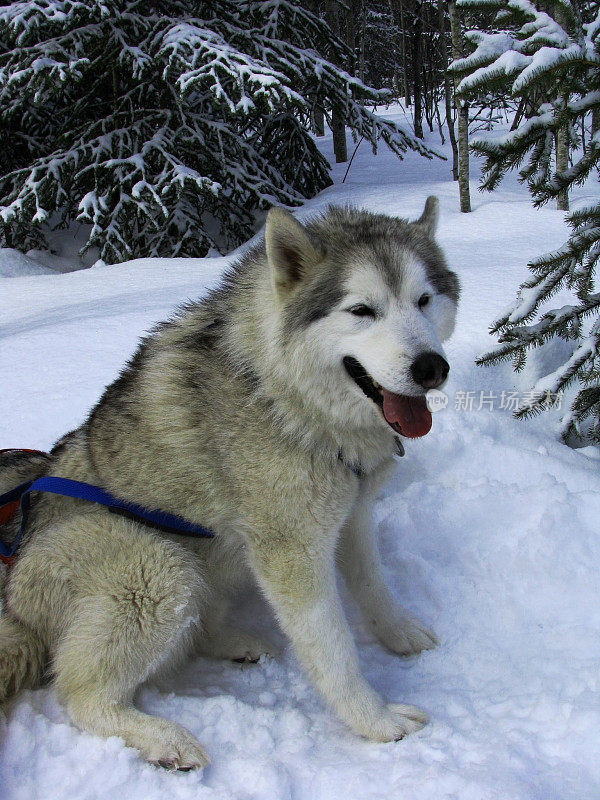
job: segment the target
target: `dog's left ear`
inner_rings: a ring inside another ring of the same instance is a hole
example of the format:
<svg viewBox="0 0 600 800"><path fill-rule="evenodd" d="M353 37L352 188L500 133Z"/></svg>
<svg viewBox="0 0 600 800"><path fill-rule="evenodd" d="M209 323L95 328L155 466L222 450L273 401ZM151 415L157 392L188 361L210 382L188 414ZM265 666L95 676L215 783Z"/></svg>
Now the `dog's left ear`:
<svg viewBox="0 0 600 800"><path fill-rule="evenodd" d="M426 201L424 210L420 218L416 222L416 224L421 225L426 231L430 237L434 238L437 227L439 214L439 199L435 196L429 196Z"/></svg>
<svg viewBox="0 0 600 800"><path fill-rule="evenodd" d="M324 252L320 244L313 241L305 227L293 217L290 213L279 207L274 207L268 212L265 231L265 238L267 257L272 270L274 284L277 291L282 297L288 294L310 270L315 265L323 259Z"/></svg>

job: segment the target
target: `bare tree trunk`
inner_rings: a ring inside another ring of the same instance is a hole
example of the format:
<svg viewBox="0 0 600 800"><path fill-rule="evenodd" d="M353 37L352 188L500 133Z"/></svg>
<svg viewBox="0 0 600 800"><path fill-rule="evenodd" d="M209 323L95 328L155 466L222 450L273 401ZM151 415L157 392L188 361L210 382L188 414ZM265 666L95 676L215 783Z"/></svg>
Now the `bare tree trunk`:
<svg viewBox="0 0 600 800"><path fill-rule="evenodd" d="M558 130L556 136L556 166L557 172L563 172L567 170L569 166L569 141L568 128L562 125ZM557 196L557 209L563 211L569 211L569 205L568 190L566 187L561 190Z"/></svg>
<svg viewBox="0 0 600 800"><path fill-rule="evenodd" d="M469 107L465 99L456 97L456 77L455 80L455 101L457 105L458 121L459 182L460 206L462 212L471 212L469 178L469 149L468 139L469 117ZM449 0L448 5L450 20L454 60L463 56L463 41L461 25L456 6L455 0Z"/></svg>
<svg viewBox="0 0 600 800"><path fill-rule="evenodd" d="M423 30L422 7L422 0L415 0L414 9L414 21L412 27L412 66L413 70L414 122L415 135L420 138L423 138L422 118L422 40Z"/></svg>
<svg viewBox="0 0 600 800"><path fill-rule="evenodd" d="M519 126L524 115L526 111L528 99L526 95L522 97L520 102L512 124L510 130L512 131L516 130Z"/></svg>
<svg viewBox="0 0 600 800"><path fill-rule="evenodd" d="M393 83L395 96L399 98L402 93L401 87L400 68L399 69L398 55L402 50L402 33L400 27L400 20L397 11L395 0L389 0L389 9L393 27L396 33L400 28L400 35L396 35L394 38L394 68Z"/></svg>
<svg viewBox="0 0 600 800"><path fill-rule="evenodd" d="M592 113L591 136L593 137L600 129L600 108L597 107L593 109Z"/></svg>
<svg viewBox="0 0 600 800"><path fill-rule="evenodd" d="M347 149L346 133L343 115L338 108L332 108L332 128L334 151L336 163L343 163L348 160Z"/></svg>
<svg viewBox="0 0 600 800"><path fill-rule="evenodd" d="M312 125L313 131L317 136L323 136L325 132L324 111L322 107L318 106L313 109ZM320 13L319 4L318 0L306 0L307 9L316 16L319 17Z"/></svg>
<svg viewBox="0 0 600 800"><path fill-rule="evenodd" d="M439 74L436 62L436 55L432 35L423 37L424 46L423 71L422 75L424 104L425 116L431 133L434 129L435 110L433 106L437 105L435 96L436 90L436 86ZM431 16L432 5L428 3L423 5L423 24L425 31L431 33L433 30L433 22Z"/></svg>
<svg viewBox="0 0 600 800"><path fill-rule="evenodd" d="M317 107L314 111L314 133L318 136L324 136L325 132L324 113L323 108Z"/></svg>
<svg viewBox="0 0 600 800"><path fill-rule="evenodd" d="M438 131L440 135L441 141L442 146L445 145L445 138L443 130L443 125L439 109L439 103L435 103L435 114L437 122L438 127Z"/></svg>
<svg viewBox="0 0 600 800"><path fill-rule="evenodd" d="M333 138L334 152L337 163L347 161L347 155L345 129L344 119L338 106L332 108L332 116L331 126ZM335 36L340 37L340 7L337 0L329 0L327 4L325 16L328 24Z"/></svg>
<svg viewBox="0 0 600 800"><path fill-rule="evenodd" d="M13 246L13 238L12 233L10 227L8 223L3 222L2 225L4 244L5 247L10 248Z"/></svg>
<svg viewBox="0 0 600 800"><path fill-rule="evenodd" d="M345 36L346 42L352 54L351 62L348 70L351 75L356 75L356 24L356 16L360 11L361 0L352 0L348 3L349 9L349 13L344 12L345 20Z"/></svg>
<svg viewBox="0 0 600 800"><path fill-rule="evenodd" d="M433 132L434 128L434 87L429 85L428 74L431 74L430 70L424 68L422 77L423 95L423 108L426 121L430 131Z"/></svg>
<svg viewBox="0 0 600 800"><path fill-rule="evenodd" d="M469 107L467 102L463 100L458 100L458 139L459 161L459 182L460 206L462 212L470 212L471 208L469 178L469 146L468 142L469 130Z"/></svg>
<svg viewBox="0 0 600 800"><path fill-rule="evenodd" d="M557 172L563 172L567 170L569 166L569 130L566 124L557 129L556 138L556 168ZM564 30L568 30L568 21L565 13L559 2L554 2L554 8L555 18L558 23ZM565 186L559 193L557 197L557 209L563 211L569 211L569 205L568 190ZM568 102L568 87L564 87L564 98L565 106Z"/></svg>
<svg viewBox="0 0 600 800"><path fill-rule="evenodd" d="M345 125L345 121L342 109L335 105L332 109L332 129L334 152L335 158L337 163L342 163L348 161ZM340 37L340 16L341 10L336 0L329 0L326 16L330 28L336 36Z"/></svg>
<svg viewBox="0 0 600 800"><path fill-rule="evenodd" d="M365 49L366 27L366 9L364 0L361 0L360 4L361 24L360 46L359 51L359 78L363 83L365 79Z"/></svg>
<svg viewBox="0 0 600 800"><path fill-rule="evenodd" d="M445 6L444 0L438 0L438 21L440 33L440 44L442 59L442 67L444 71L444 94L446 115L446 119L452 151L452 168L453 180L458 181L459 176L458 149L455 132L452 105L452 84L448 70L448 51L446 39Z"/></svg>
<svg viewBox="0 0 600 800"><path fill-rule="evenodd" d="M404 0L396 0L398 4L401 33L401 53L403 76L404 86L405 106L408 107L411 105L411 97L406 54L406 33L404 11Z"/></svg>

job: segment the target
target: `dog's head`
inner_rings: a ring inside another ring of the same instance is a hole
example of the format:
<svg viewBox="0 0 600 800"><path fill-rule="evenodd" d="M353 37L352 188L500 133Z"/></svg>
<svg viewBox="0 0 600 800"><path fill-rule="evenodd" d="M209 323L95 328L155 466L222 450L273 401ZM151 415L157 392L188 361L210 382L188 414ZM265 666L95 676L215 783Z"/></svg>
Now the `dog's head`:
<svg viewBox="0 0 600 800"><path fill-rule="evenodd" d="M304 226L285 210L274 208L268 214L265 237L267 257L271 270L273 290L279 308L281 353L297 387L311 402L352 424L367 425L387 423L395 431L411 438L428 433L432 419L425 402L425 391L442 386L450 370L441 345L453 331L460 288L456 275L447 268L444 257L434 238L438 214L438 199L430 197L419 220L412 222L349 208L330 208L326 214Z"/></svg>

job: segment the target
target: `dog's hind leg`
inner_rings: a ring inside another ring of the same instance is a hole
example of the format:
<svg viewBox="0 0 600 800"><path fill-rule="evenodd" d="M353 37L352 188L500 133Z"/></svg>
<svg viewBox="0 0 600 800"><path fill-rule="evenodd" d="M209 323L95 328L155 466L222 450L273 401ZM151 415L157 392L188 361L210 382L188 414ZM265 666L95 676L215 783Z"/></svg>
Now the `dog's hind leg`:
<svg viewBox="0 0 600 800"><path fill-rule="evenodd" d="M225 659L234 661L255 663L264 655L272 654L275 650L271 645L255 635L231 625L226 622L230 604L228 597L215 590L211 595L210 613L206 615L206 620L200 631L195 643L195 650L198 654L218 659Z"/></svg>
<svg viewBox="0 0 600 800"><path fill-rule="evenodd" d="M46 650L39 636L5 609L0 617L0 705L20 690L34 687L39 681L42 676L46 660Z"/></svg>
<svg viewBox="0 0 600 800"><path fill-rule="evenodd" d="M199 572L190 565L189 555L166 541L138 532L128 547L112 553L104 559L102 567L87 576L86 595L79 597L66 629L60 639L54 660L56 686L73 722L85 730L103 736L119 736L151 762L167 768L185 770L201 767L208 762L206 753L193 735L177 723L142 713L130 704L136 688L157 670L189 649L191 633L203 608L205 588Z"/></svg>
<svg viewBox="0 0 600 800"><path fill-rule="evenodd" d="M411 613L401 607L393 596L386 582L374 532L370 506L365 503L357 506L343 527L337 551L338 564L348 586L360 606L364 620L383 644L395 653L409 655L433 648L437 643L436 635Z"/></svg>
<svg viewBox="0 0 600 800"><path fill-rule="evenodd" d="M238 662L247 662L254 663L258 662L262 655L273 654L274 648L258 636L233 626L224 625L210 630L198 640L196 647L198 653L212 658L232 660Z"/></svg>

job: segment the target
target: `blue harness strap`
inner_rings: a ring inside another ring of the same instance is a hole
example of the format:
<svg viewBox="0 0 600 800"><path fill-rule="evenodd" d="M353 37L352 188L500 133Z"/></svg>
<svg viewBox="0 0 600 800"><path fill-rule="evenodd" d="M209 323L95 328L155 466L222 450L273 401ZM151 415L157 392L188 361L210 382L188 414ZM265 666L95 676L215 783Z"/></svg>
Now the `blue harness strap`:
<svg viewBox="0 0 600 800"><path fill-rule="evenodd" d="M60 477L47 476L23 484L5 494L0 496L0 508L20 499L22 518L20 531L12 547L8 546L0 540L0 555L4 559L11 559L17 550L25 529L30 502L30 492L40 491L97 503L106 507L112 512L142 522L146 525L179 535L212 538L215 532L177 516L160 510L152 510L117 498L101 488L82 482Z"/></svg>

